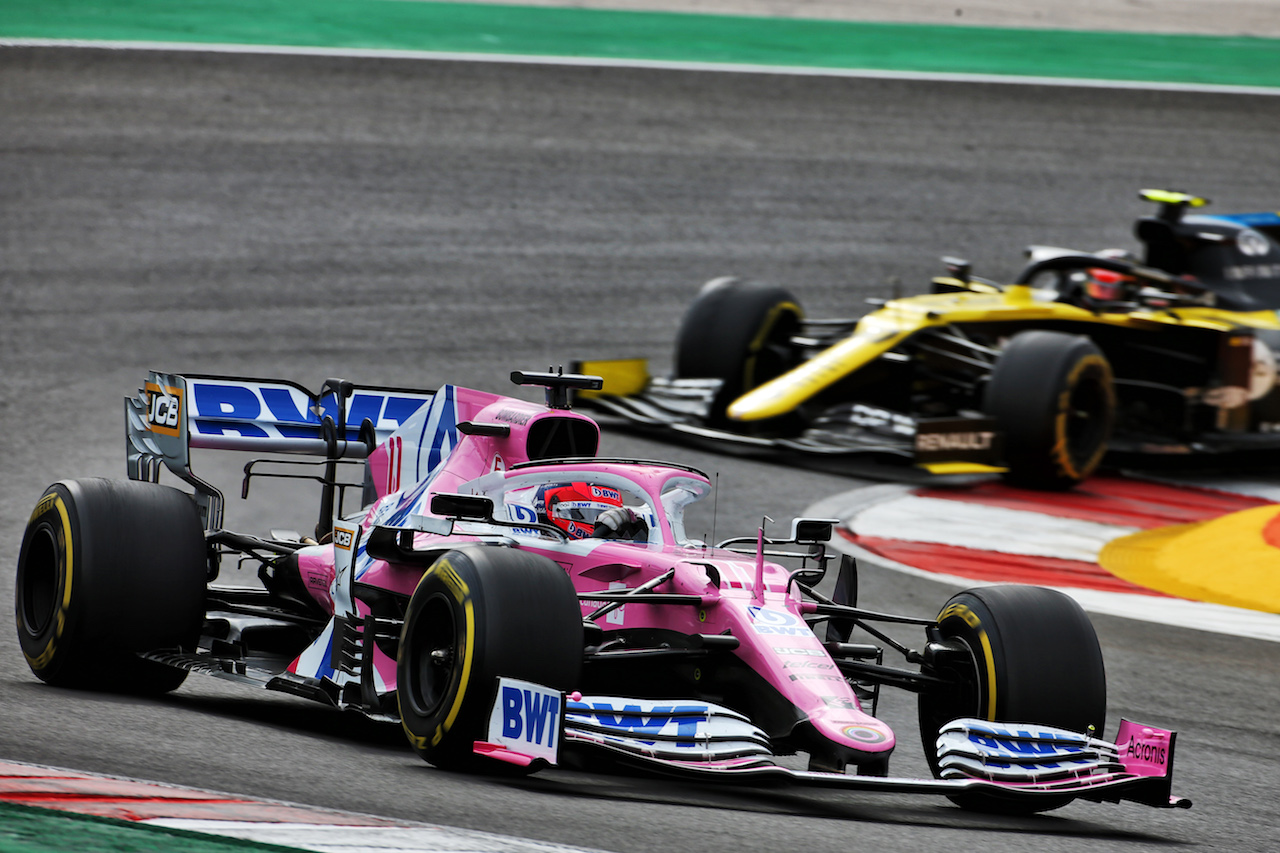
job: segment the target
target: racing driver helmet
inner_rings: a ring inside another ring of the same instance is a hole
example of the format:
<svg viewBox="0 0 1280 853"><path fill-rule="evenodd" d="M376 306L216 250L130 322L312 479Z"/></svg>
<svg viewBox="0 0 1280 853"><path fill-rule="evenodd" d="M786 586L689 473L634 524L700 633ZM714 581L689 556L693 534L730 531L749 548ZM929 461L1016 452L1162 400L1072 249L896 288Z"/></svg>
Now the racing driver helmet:
<svg viewBox="0 0 1280 853"><path fill-rule="evenodd" d="M539 522L552 525L563 531L571 539L584 539L593 535L596 520L604 511L623 506L621 493L615 488L584 482L546 484L539 487L534 502Z"/></svg>
<svg viewBox="0 0 1280 853"><path fill-rule="evenodd" d="M1089 268L1086 286L1086 294L1095 301L1108 302L1123 301L1131 297L1137 288L1137 280L1132 276L1098 268ZM1096 253L1100 256L1132 261L1137 260L1133 254L1123 249L1106 249Z"/></svg>

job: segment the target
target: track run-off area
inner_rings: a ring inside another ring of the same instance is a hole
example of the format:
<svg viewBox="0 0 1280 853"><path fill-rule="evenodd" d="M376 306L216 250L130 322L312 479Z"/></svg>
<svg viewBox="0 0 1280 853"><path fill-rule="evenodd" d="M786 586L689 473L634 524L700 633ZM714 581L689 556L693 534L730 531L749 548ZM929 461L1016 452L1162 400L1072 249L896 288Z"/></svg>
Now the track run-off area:
<svg viewBox="0 0 1280 853"><path fill-rule="evenodd" d="M178 4L160 0L50 0L38 4L1 0L0 40L21 44L73 42L147 48L317 53L353 56L433 56L440 58L689 69L980 81L1006 81L1268 93L1280 86L1280 39L1249 36L952 26L620 9L383 0L215 0Z"/></svg>

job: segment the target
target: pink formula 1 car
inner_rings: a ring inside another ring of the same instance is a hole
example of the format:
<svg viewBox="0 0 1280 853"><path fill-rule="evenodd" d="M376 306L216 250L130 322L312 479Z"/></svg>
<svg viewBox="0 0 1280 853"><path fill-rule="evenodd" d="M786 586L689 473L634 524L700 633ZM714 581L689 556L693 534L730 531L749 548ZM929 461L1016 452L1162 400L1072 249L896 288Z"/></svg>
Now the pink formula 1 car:
<svg viewBox="0 0 1280 853"><path fill-rule="evenodd" d="M1106 710L1104 666L1094 630L1078 604L1055 591L1021 586L986 587L956 594L933 619L889 615L857 606L855 564L827 552L832 520L796 518L785 537L758 532L711 546L689 536L684 511L712 489L703 473L675 464L597 458L598 426L566 405L571 389L600 388L596 376L515 373L514 382L547 386L547 406L450 386L432 392L360 387L330 379L316 395L288 382L152 373L139 396L126 400L129 481L72 479L53 484L37 502L23 541L17 573L17 625L22 648L33 673L54 685L153 692L175 689L191 670L401 722L415 751L439 768L523 772L597 757L695 777L941 794L970 809L1040 812L1079 798L1186 807L1189 801L1171 795L1174 732L1123 721L1114 741L1101 740ZM270 453L246 465L244 488L260 477L310 478L321 486L321 510L315 538L276 531L262 538L224 530L222 495L192 472L192 447ZM889 776L896 735L874 715L884 685L917 694L921 735L935 779ZM918 625L920 642L910 649L877 626ZM219 583L218 575L253 566L261 585ZM194 493L157 484L162 467L187 483ZM808 770L775 762L776 754L808 755ZM830 596L814 589L830 569L835 578Z"/></svg>

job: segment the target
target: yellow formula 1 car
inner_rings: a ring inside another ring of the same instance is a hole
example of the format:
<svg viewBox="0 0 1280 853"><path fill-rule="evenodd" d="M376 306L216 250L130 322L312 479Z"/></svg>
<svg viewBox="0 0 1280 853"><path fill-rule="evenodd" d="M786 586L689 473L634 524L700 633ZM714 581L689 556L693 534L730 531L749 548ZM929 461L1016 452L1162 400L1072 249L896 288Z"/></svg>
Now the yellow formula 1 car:
<svg viewBox="0 0 1280 853"><path fill-rule="evenodd" d="M583 393L581 402L643 425L773 449L821 455L880 454L903 459L939 474L999 470L1014 484L1047 489L1068 488L1089 476L1109 450L1153 454L1224 453L1280 449L1280 391L1276 391L1280 328L1280 213L1223 215L1191 214L1207 200L1177 192L1146 190L1141 197L1159 205L1156 215L1139 218L1134 231L1146 250L1141 260L1116 250L1088 253L1045 247L1028 249L1029 263L1011 285L974 278L965 262L949 261L949 276L934 279L932 293L890 300L858 320L807 320L796 298L778 286L729 278L708 281L687 311L677 337L674 378L652 377L641 359L577 362L577 371L605 376L604 391Z"/></svg>

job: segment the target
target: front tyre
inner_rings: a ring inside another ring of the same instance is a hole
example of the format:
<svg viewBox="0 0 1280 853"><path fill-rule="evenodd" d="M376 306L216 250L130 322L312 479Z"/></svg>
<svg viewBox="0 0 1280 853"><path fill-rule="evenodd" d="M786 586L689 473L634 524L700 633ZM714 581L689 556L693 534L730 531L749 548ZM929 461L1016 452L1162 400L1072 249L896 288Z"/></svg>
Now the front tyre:
<svg viewBox="0 0 1280 853"><path fill-rule="evenodd" d="M17 566L15 599L18 636L22 652L34 674L50 685L147 693L168 692L181 684L187 672L138 658L135 653L159 649L194 649L203 620L208 561L204 533L195 504L184 492L150 483L102 479L58 481L44 492L26 526Z"/></svg>
<svg viewBox="0 0 1280 853"><path fill-rule="evenodd" d="M1008 468L1006 479L1016 486L1057 491L1070 488L1086 479L1100 463L1106 451L1116 408L1112 371L1103 353L1086 337L1045 330L1033 330L1016 334L1002 350L984 393L984 410L995 418L1003 434L1005 460Z"/></svg>
<svg viewBox="0 0 1280 853"><path fill-rule="evenodd" d="M496 696L496 681L501 677L520 679L563 691L574 690L580 675L584 649L582 615L574 586L564 569L545 557L509 548L474 545L448 552L433 564L419 582L406 612L397 670L397 687L402 724L415 751L425 760L442 769L472 771L515 769L474 754L474 742L486 738L489 712Z"/></svg>
<svg viewBox="0 0 1280 853"><path fill-rule="evenodd" d="M1102 735L1106 711L1106 679L1102 654L1092 624L1080 605L1064 593L1039 587L1006 585L971 589L951 597L939 613L938 625L943 641L923 670L948 682L948 686L919 694L919 726L926 757L935 776L941 774L934 746L940 729L951 720L964 717L1011 723L1034 723L1086 733L1093 727L1095 736ZM1067 804L1073 797L1045 799L1006 799L994 794L969 792L950 797L957 804L973 810L1018 813L1045 811Z"/></svg>
<svg viewBox="0 0 1280 853"><path fill-rule="evenodd" d="M712 402L707 421L717 427L729 426L725 410L737 397L794 367L795 355L789 341L803 319L803 312L795 298L786 289L761 282L726 277L712 280L704 285L683 317L676 341L675 375L682 378L710 378L722 380L722 385Z"/></svg>

